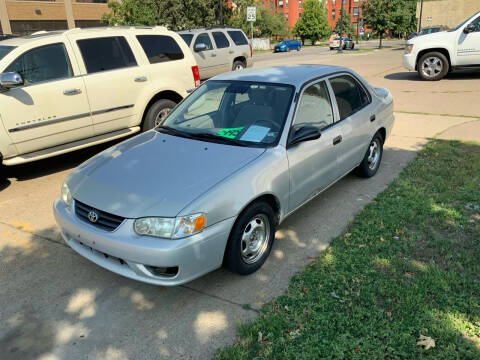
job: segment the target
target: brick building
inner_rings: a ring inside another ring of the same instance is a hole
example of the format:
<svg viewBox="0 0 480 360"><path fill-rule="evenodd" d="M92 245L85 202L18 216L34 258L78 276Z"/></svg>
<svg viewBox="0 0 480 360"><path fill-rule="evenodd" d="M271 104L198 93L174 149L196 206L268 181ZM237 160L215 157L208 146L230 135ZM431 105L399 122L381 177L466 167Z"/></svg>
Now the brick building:
<svg viewBox="0 0 480 360"><path fill-rule="evenodd" d="M104 13L109 11L107 4L107 0L60 0L38 1L0 0L0 33L7 34L23 35L42 30L49 30L64 29L78 27L84 27L99 26L101 17Z"/></svg>

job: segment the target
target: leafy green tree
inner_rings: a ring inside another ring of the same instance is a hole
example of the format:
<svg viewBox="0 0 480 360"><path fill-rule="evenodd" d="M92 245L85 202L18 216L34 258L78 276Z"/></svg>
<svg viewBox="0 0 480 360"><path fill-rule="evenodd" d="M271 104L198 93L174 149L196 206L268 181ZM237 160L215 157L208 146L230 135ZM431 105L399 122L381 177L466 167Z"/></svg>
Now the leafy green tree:
<svg viewBox="0 0 480 360"><path fill-rule="evenodd" d="M173 30L218 25L218 20L219 0L122 0L121 2L111 1L107 4L112 12L102 15L102 22L111 25L163 25ZM224 16L228 16L228 7L225 5L223 10Z"/></svg>
<svg viewBox="0 0 480 360"><path fill-rule="evenodd" d="M348 34L346 35L350 37L354 34L356 34L356 30L353 26L351 22L351 15L347 13L346 9L343 9L343 24L342 28L343 34ZM334 28L334 32L338 34L340 34L340 29L341 21L342 17L339 17Z"/></svg>
<svg viewBox="0 0 480 360"><path fill-rule="evenodd" d="M298 20L294 27L293 31L295 35L301 38L302 43L303 45L306 39L310 39L314 45L314 43L319 40L327 37L331 31L328 25L327 16L327 12L323 2L316 0L308 0L303 3L303 11L302 15Z"/></svg>

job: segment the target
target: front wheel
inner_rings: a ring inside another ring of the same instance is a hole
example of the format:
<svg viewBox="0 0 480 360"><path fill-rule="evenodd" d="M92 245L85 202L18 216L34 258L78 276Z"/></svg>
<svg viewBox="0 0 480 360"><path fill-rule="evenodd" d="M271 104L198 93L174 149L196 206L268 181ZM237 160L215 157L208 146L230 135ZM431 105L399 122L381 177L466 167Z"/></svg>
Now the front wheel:
<svg viewBox="0 0 480 360"><path fill-rule="evenodd" d="M378 132L372 139L366 152L364 158L361 163L356 170L357 175L365 178L369 178L374 176L378 170L382 159L383 153L383 138Z"/></svg>
<svg viewBox="0 0 480 360"><path fill-rule="evenodd" d="M164 121L168 114L176 105L174 101L167 99L162 99L156 101L149 109L145 117L142 127L142 131L146 131L151 129L159 125Z"/></svg>
<svg viewBox="0 0 480 360"><path fill-rule="evenodd" d="M450 68L448 60L445 55L439 52L431 52L422 56L419 61L417 66L419 75L421 79L429 81L437 81L441 79L446 76Z"/></svg>
<svg viewBox="0 0 480 360"><path fill-rule="evenodd" d="M301 46L298 46L297 49L297 51L300 51L301 50Z"/></svg>
<svg viewBox="0 0 480 360"><path fill-rule="evenodd" d="M352 43L351 50L353 50L355 46L356 45Z"/></svg>
<svg viewBox="0 0 480 360"><path fill-rule="evenodd" d="M269 256L272 246L276 229L276 217L270 205L263 201L257 202L248 207L238 218L233 227L230 235L225 254L225 265L231 271L243 275L248 275L258 270L263 264Z"/></svg>
<svg viewBox="0 0 480 360"><path fill-rule="evenodd" d="M245 69L246 66L245 65L242 61L236 61L233 63L232 70L233 71L237 71Z"/></svg>

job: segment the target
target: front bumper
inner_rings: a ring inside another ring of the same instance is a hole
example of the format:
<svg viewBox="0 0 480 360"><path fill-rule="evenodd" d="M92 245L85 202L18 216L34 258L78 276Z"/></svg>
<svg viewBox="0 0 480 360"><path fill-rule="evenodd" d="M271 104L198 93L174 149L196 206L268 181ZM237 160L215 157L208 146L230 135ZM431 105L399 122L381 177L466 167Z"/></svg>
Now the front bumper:
<svg viewBox="0 0 480 360"><path fill-rule="evenodd" d="M135 280L158 285L172 286L183 284L220 267L222 263L225 249L235 218L229 218L206 228L202 232L184 239L172 240L137 235L133 229L133 219L127 219L113 232L103 231L79 219L64 203L60 198L54 202L54 214L57 222L61 229L62 237L71 248L84 257L97 264L113 272ZM178 267L178 271L174 276L155 275L151 268L168 268Z"/></svg>
<svg viewBox="0 0 480 360"><path fill-rule="evenodd" d="M403 67L409 70L414 71L416 70L416 54L404 54L403 57Z"/></svg>

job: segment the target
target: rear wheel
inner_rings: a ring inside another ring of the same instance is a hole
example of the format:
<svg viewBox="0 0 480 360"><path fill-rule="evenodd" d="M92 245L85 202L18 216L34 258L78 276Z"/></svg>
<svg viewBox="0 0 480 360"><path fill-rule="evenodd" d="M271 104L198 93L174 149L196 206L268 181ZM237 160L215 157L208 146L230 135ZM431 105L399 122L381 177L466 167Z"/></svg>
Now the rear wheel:
<svg viewBox="0 0 480 360"><path fill-rule="evenodd" d="M419 61L417 67L419 76L424 80L431 81L437 81L441 79L446 76L449 70L449 64L448 60L445 55L439 52L431 52L422 56Z"/></svg>
<svg viewBox="0 0 480 360"><path fill-rule="evenodd" d="M383 153L383 138L378 132L372 139L366 152L364 158L361 163L356 170L357 175L365 178L369 178L374 176L378 170L382 159Z"/></svg>
<svg viewBox="0 0 480 360"><path fill-rule="evenodd" d="M174 101L167 99L158 100L149 108L142 126L142 131L146 131L151 129L157 126L162 123L169 113L176 105Z"/></svg>
<svg viewBox="0 0 480 360"><path fill-rule="evenodd" d="M225 264L228 269L235 273L243 275L247 275L256 271L261 267L268 257L273 243L276 229L276 217L270 205L262 201L250 205L238 218L232 229L225 253Z"/></svg>
<svg viewBox="0 0 480 360"><path fill-rule="evenodd" d="M297 51L300 51L301 50L301 46L298 46L297 49Z"/></svg>
<svg viewBox="0 0 480 360"><path fill-rule="evenodd" d="M353 44L352 42L351 49L352 50L353 50L355 46L354 42Z"/></svg>
<svg viewBox="0 0 480 360"><path fill-rule="evenodd" d="M237 71L245 69L246 66L245 66L244 62L240 61L239 62L238 60L233 63L232 71Z"/></svg>

